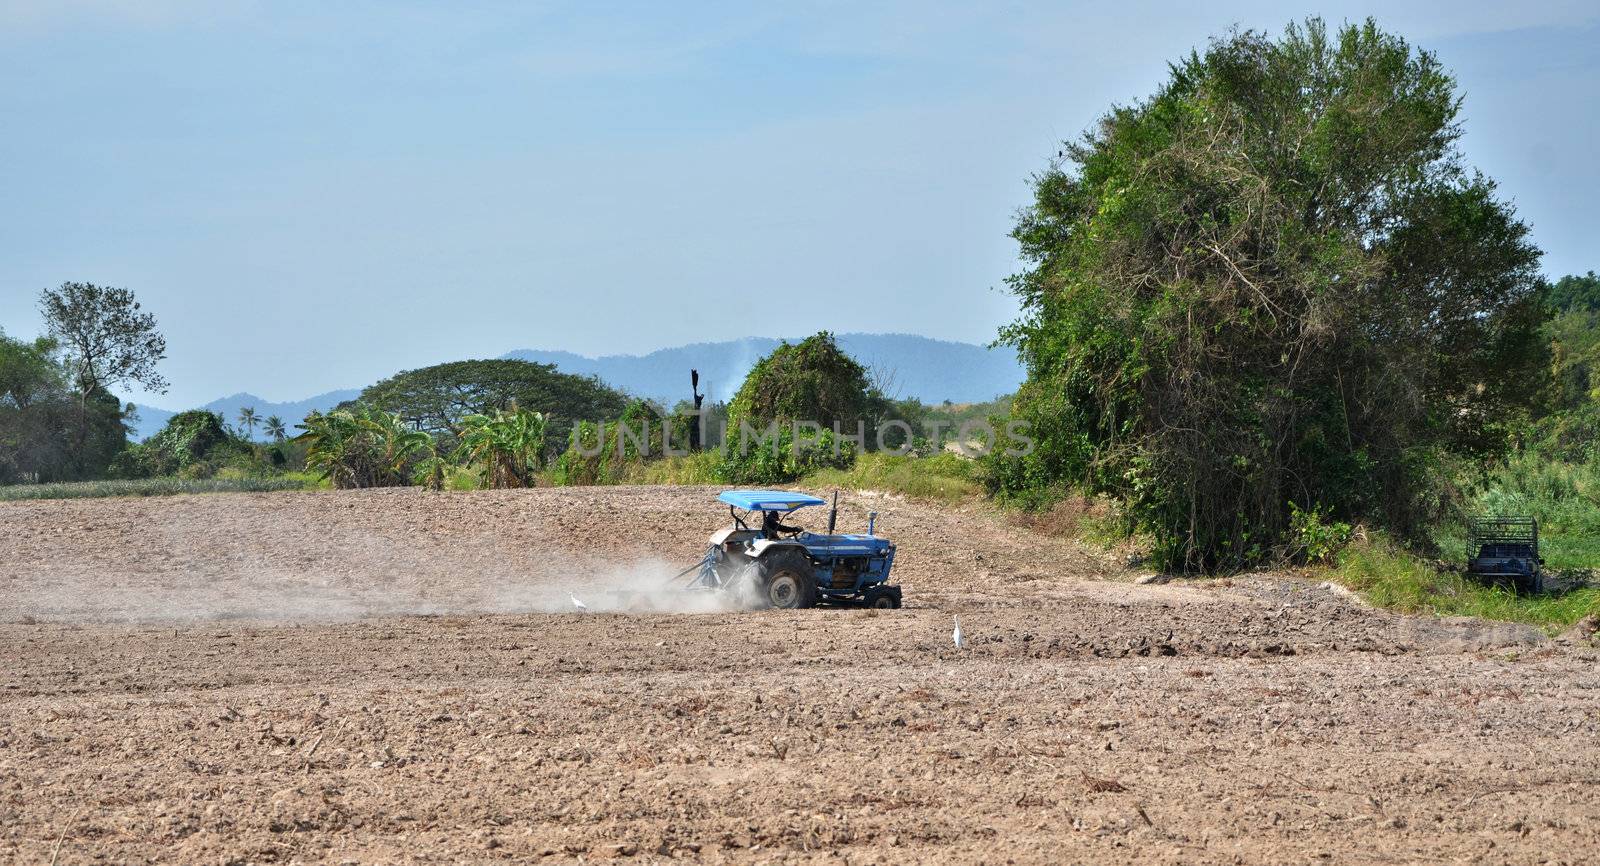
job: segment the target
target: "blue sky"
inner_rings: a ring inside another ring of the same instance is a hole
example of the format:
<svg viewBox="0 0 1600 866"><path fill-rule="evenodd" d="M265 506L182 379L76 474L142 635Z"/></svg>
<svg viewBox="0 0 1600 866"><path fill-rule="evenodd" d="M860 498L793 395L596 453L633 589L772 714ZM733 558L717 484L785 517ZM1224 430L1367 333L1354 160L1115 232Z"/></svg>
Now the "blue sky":
<svg viewBox="0 0 1600 866"><path fill-rule="evenodd" d="M633 354L685 342L818 331L894 331L985 343L1017 310L998 286L1018 265L1007 233L1031 172L1112 104L1146 96L1164 77L1167 62L1234 24L1276 30L1292 19L1318 13L1334 22L1371 16L1442 57L1465 91L1465 150L1532 224L1549 274L1600 269L1596 211L1600 8L1591 2L1089 4L1043 3L579 3L247 2L222 0L0 0L0 328L17 337L37 333L36 293L70 278L134 288L168 335L170 394L139 400L178 409L243 389L275 401L369 383L399 369L526 348Z"/></svg>

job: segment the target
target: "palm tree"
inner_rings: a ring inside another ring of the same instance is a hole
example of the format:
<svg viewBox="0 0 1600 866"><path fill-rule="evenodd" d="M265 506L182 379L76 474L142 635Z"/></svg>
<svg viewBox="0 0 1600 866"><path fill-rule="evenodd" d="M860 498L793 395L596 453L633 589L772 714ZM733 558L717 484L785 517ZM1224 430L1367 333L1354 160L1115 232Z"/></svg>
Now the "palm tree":
<svg viewBox="0 0 1600 866"><path fill-rule="evenodd" d="M238 420L241 426L246 430L248 438L253 439L254 430L259 422L256 411L253 407L244 407L239 410L238 416Z"/></svg>
<svg viewBox="0 0 1600 866"><path fill-rule="evenodd" d="M281 444L285 441L286 435L286 428L284 422L279 416L271 415L265 420L265 432L274 439L274 441Z"/></svg>
<svg viewBox="0 0 1600 866"><path fill-rule="evenodd" d="M461 420L460 445L455 454L457 458L480 466L486 484L490 489L529 487L534 485L536 472L543 466L546 426L544 414L513 409L511 412L497 411L494 417L482 415L468 415Z"/></svg>

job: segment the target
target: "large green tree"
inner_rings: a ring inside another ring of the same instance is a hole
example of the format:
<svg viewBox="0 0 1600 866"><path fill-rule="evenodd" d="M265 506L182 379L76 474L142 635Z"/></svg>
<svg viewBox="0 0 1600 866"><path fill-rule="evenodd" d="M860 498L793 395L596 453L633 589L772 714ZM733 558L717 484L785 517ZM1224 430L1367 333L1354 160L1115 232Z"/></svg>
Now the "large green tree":
<svg viewBox="0 0 1600 866"><path fill-rule="evenodd" d="M1148 100L1114 109L1034 180L1034 200L1013 232L1030 267L1010 280L1025 312L1001 337L1020 349L1030 374L1015 403L1040 445L1033 455L996 459L998 485L1017 494L1071 485L1119 498L1132 520L1154 535L1162 564L1177 569L1239 568L1282 549L1294 506L1416 533L1429 511L1430 465L1441 452L1484 454L1504 446L1507 424L1520 418L1542 358L1537 250L1490 180L1466 166L1458 150L1460 103L1454 80L1434 57L1369 22L1332 31L1314 19L1279 36L1235 31L1172 66L1169 80Z"/></svg>
<svg viewBox="0 0 1600 866"><path fill-rule="evenodd" d="M400 373L364 389L359 401L393 413L420 430L454 439L461 434L463 418L475 415L492 416L499 412L519 409L542 413L548 420L549 441L562 444L574 424L580 421L599 421L616 418L628 405L627 397L595 378L561 373L553 365L503 359L452 362Z"/></svg>

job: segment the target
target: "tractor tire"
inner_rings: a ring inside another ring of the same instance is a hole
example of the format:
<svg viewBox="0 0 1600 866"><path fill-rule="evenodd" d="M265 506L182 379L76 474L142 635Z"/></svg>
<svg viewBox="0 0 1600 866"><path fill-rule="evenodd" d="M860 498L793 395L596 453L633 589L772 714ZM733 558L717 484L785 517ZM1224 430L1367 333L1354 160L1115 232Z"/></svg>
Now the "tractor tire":
<svg viewBox="0 0 1600 866"><path fill-rule="evenodd" d="M865 605L869 608L880 609L899 609L902 605L901 595L898 591L885 587L876 587L866 592L864 598Z"/></svg>
<svg viewBox="0 0 1600 866"><path fill-rule="evenodd" d="M814 607L818 600L818 590L812 566L804 554L797 551L792 550L773 553L761 559L758 572L758 606L776 609L797 609Z"/></svg>

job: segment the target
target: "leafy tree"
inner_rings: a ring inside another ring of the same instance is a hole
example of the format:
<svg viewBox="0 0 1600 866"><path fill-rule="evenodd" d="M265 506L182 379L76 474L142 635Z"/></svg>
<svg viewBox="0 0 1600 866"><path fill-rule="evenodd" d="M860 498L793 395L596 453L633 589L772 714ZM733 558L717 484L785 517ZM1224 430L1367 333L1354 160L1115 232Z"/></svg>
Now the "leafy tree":
<svg viewBox="0 0 1600 866"><path fill-rule="evenodd" d="M1545 334L1549 341L1549 375L1543 411L1526 443L1546 458L1569 461L1584 461L1594 454L1600 435L1600 310L1592 310L1579 303L1557 316L1545 325Z"/></svg>
<svg viewBox="0 0 1600 866"><path fill-rule="evenodd" d="M1434 503L1433 467L1441 454L1496 454L1526 411L1530 377L1543 361L1537 251L1491 181L1467 168L1459 152L1456 84L1435 58L1368 22L1329 33L1319 19L1277 37L1235 31L1174 65L1167 83L1143 103L1115 108L1034 181L1034 199L1013 232L1030 267L1009 280L1025 312L1001 337L1018 348L1030 371L1014 407L1040 446L1029 456L994 458L994 479L1003 492L1024 496L1072 485L1119 498L1129 519L1154 535L1161 564L1174 569L1235 569L1282 551L1295 508L1339 523L1371 518L1417 539Z"/></svg>
<svg viewBox="0 0 1600 866"><path fill-rule="evenodd" d="M1545 288L1546 301L1553 310L1559 313L1574 311L1600 312L1600 279L1592 269L1583 276L1567 275Z"/></svg>
<svg viewBox="0 0 1600 866"><path fill-rule="evenodd" d="M470 415L461 420L460 444L455 457L480 468L485 485L491 489L534 487L536 474L544 464L546 420L541 413L515 410L510 412L499 411L494 416Z"/></svg>
<svg viewBox="0 0 1600 866"><path fill-rule="evenodd" d="M42 399L59 394L64 390L65 382L63 371L56 358L57 342L49 337L39 337L31 343L10 339L0 332L0 404L19 409L25 409Z"/></svg>
<svg viewBox="0 0 1600 866"><path fill-rule="evenodd" d="M13 340L0 333L0 483L78 480L100 476L126 444L126 410L114 396L98 388L81 397L70 390L71 375L59 360L55 340L45 337L29 342Z"/></svg>
<svg viewBox="0 0 1600 866"><path fill-rule="evenodd" d="M247 439L254 439L254 429L260 422L257 416L256 410L252 407L242 407L238 413L238 420L241 426L245 430Z"/></svg>
<svg viewBox="0 0 1600 866"><path fill-rule="evenodd" d="M286 437L286 428L282 419L278 416L274 415L269 415L264 422L264 428L267 435L271 437L275 442L280 443L284 442Z"/></svg>
<svg viewBox="0 0 1600 866"><path fill-rule="evenodd" d="M66 361L81 399L86 399L98 389L103 391L135 382L151 392L164 393L168 384L155 368L166 355L165 338L157 331L154 316L143 311L131 291L125 288L101 287L91 283L65 282L56 290L45 289L40 295L40 307L51 336L57 339L66 353Z"/></svg>
<svg viewBox="0 0 1600 866"><path fill-rule="evenodd" d="M516 360L471 360L442 364L400 373L364 389L360 401L396 414L415 428L452 438L460 434L463 419L471 415L491 416L497 411L511 411L515 407L544 414L551 441L563 441L576 421L616 418L627 406L627 397L594 378L561 373L552 365Z"/></svg>
<svg viewBox="0 0 1600 866"><path fill-rule="evenodd" d="M175 414L149 442L156 453L156 475L174 474L208 458L217 450L232 443L234 439L229 433L220 414L206 410L191 410Z"/></svg>
<svg viewBox="0 0 1600 866"><path fill-rule="evenodd" d="M824 331L792 345L786 342L755 364L728 407L728 428L716 474L723 483L738 484L786 483L816 469L850 467L858 450L874 445L877 424L894 413L893 403L874 385L867 369L839 348L832 334ZM795 424L816 424L818 428L798 442Z"/></svg>

